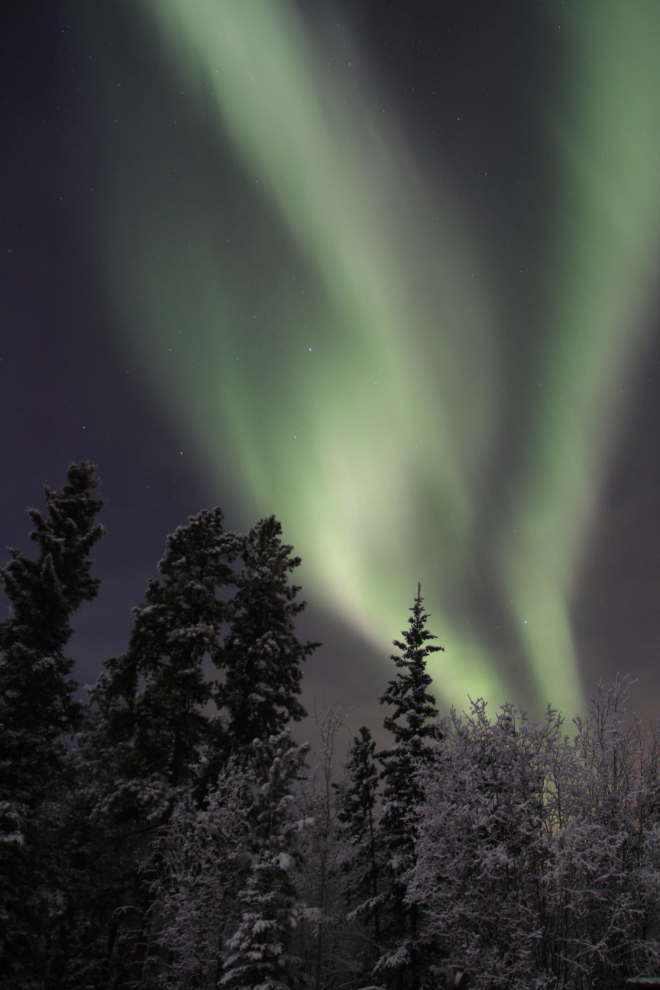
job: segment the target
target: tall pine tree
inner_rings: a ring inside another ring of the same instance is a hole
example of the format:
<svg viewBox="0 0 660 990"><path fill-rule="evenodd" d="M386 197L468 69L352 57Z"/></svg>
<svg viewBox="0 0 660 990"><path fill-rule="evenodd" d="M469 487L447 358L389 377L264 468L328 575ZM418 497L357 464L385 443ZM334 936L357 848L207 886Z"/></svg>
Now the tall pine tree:
<svg viewBox="0 0 660 990"><path fill-rule="evenodd" d="M404 984L404 973L409 984L415 984L417 959L416 937L417 919L415 907L406 905L406 875L414 864L414 819L416 810L424 799L416 774L421 761L429 759L433 752L431 742L438 736L434 721L438 714L433 697L427 692L432 680L426 669L428 656L445 648L430 645L436 637L426 628L427 618L419 585L408 622L410 627L402 632L403 639L393 641L402 654L391 657L399 671L380 700L395 710L384 719L384 726L394 735L394 746L378 755L384 767L381 776L384 781L383 808L379 829L379 837L385 862L381 916L386 918L386 948L376 967L376 972L395 982L400 989Z"/></svg>
<svg viewBox="0 0 660 990"><path fill-rule="evenodd" d="M91 550L101 537L104 529L93 523L103 503L90 495L97 484L95 469L88 461L69 467L66 485L59 491L45 487L47 512L28 510L35 528L30 536L40 550L35 560L14 549L9 564L0 571L0 579L10 603L10 614L0 625L0 980L5 987L34 987L56 984L64 950L63 920L68 908L61 878L67 867L62 858L63 794L69 782L66 739L81 727L81 706L73 697L77 685L70 677L75 662L63 652L72 632L70 617L78 607L98 594L99 581L91 576Z"/></svg>

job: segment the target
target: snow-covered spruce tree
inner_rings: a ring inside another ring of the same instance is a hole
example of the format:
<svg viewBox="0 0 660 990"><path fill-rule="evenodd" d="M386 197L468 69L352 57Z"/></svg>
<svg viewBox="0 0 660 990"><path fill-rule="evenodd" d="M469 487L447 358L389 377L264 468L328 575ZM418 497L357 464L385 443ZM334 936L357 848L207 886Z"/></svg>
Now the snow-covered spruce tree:
<svg viewBox="0 0 660 990"><path fill-rule="evenodd" d="M239 552L243 567L236 578L237 592L233 600L233 613L230 630L221 650L214 658L217 666L225 670L225 681L215 687L215 700L218 708L226 712L226 737L235 751L249 746L255 738L265 739L280 732L291 720L300 721L307 713L298 700L302 675L300 665L320 644L298 641L293 620L304 610L306 603L295 600L301 587L288 583L289 574L301 564L300 558L291 556L294 547L281 543L281 524L272 516L257 522L244 539Z"/></svg>
<svg viewBox="0 0 660 990"><path fill-rule="evenodd" d="M69 783L66 739L80 728L81 705L72 698L77 685L70 678L74 663L63 651L72 633L70 618L79 605L97 596L99 581L91 577L91 550L101 537L104 529L93 523L103 503L89 494L98 485L94 467L86 461L69 467L66 484L60 492L46 488L47 514L31 508L29 514L35 528L30 537L40 548L36 561L13 549L10 563L0 571L0 579L10 603L9 617L0 623L0 981L4 987L36 987L56 982L63 963L64 920L67 910L67 865L61 828L65 815L62 797Z"/></svg>
<svg viewBox="0 0 660 990"><path fill-rule="evenodd" d="M373 972L399 988L417 983L418 953L418 909L406 901L407 875L415 861L414 840L416 812L424 797L417 773L420 763L431 758L437 734L435 720L438 714L433 697L427 692L432 680L426 669L428 656L445 648L430 644L436 638L426 627L428 616L424 609L420 584L411 611L408 628L402 632L403 639L394 641L395 647L402 652L391 657L400 672L390 681L380 703L392 706L394 711L384 719L384 727L394 735L394 746L378 754L383 766L381 776L384 782L383 805L378 832L378 840L382 850L381 892L365 904L364 909L379 912L381 942L384 949Z"/></svg>
<svg viewBox="0 0 660 990"><path fill-rule="evenodd" d="M233 588L235 577L231 564L237 554L241 537L224 530L221 508L202 511L167 538L166 552L157 567L163 578L149 581L143 604L134 609L135 619L126 654L110 661L90 694L100 713L95 729L114 745L121 770L122 789L113 788L112 803L122 805L121 814L152 815L155 809L169 807L170 791L193 778L198 771L209 722L202 710L211 697L211 684L205 679L202 665L205 657L218 662L221 627L232 617L232 605L223 589Z"/></svg>
<svg viewBox="0 0 660 990"><path fill-rule="evenodd" d="M158 566L162 579L149 581L143 604L137 607L127 653L110 661L91 692L92 712L80 746L88 788L79 797L88 806L102 847L94 855L99 876L97 891L105 887L105 894L96 902L112 919L110 933L103 936L108 947L106 965L122 967L130 957L130 979L139 980L147 948L147 933L143 922L149 903L147 892L149 875L143 872L152 855L152 843L158 829L170 816L183 789L195 783L203 768L204 748L209 736L209 722L204 709L211 696L211 684L204 678L203 659L217 660L223 623L233 614L225 590L234 587L233 562L240 537L224 529L221 509L202 511L168 537L166 551Z"/></svg>
<svg viewBox="0 0 660 990"><path fill-rule="evenodd" d="M359 951L362 982L367 981L379 956L380 935L378 894L379 886L380 851L377 841L377 828L376 807L379 775L375 762L376 743L367 727L363 726L353 741L345 768L345 778L340 789L341 808L338 816L349 841L349 852L341 868L345 878L345 895L348 905L361 905L350 917L354 924L359 919L364 929L364 939Z"/></svg>
<svg viewBox="0 0 660 990"><path fill-rule="evenodd" d="M292 790L304 767L308 747L295 745L286 730L266 740L254 739L251 749L252 761L258 784L250 817L249 849L253 860L246 885L241 893L242 917L236 932L228 942L223 975L218 985L237 990L291 990L299 985L299 962L291 951L292 932L297 923L298 910L292 872L297 854L297 834L304 823L296 820L292 813L294 802Z"/></svg>
<svg viewBox="0 0 660 990"><path fill-rule="evenodd" d="M152 900L152 948L144 981L145 985L172 988L187 986L215 990L222 972L222 960L226 940L235 932L240 920L239 892L244 888L249 868L250 810L258 789L252 768L232 757L221 770L202 807L198 807L191 790L177 807L169 821L161 830L156 845L158 862L151 888Z"/></svg>

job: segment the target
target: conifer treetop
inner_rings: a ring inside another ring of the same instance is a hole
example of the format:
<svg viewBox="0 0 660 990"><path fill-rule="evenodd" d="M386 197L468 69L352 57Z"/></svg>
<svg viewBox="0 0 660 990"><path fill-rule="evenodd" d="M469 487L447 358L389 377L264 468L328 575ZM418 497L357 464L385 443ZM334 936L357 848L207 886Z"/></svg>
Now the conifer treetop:
<svg viewBox="0 0 660 990"><path fill-rule="evenodd" d="M387 690L380 701L394 707L394 712L384 719L384 727L394 734L394 746L378 755L383 767L381 777L385 782L382 813L379 825L379 838L385 858L381 894L366 907L378 906L382 923L383 951L373 971L374 975L391 983L395 980L399 988L419 984L416 970L420 947L416 933L416 907L407 903L407 876L416 863L415 843L417 815L425 800L418 774L419 767L432 759L434 748L427 740L436 740L437 730L434 721L438 714L433 697L427 692L432 680L426 669L427 657L443 648L430 644L436 637L425 628L428 618L424 606L419 583L408 623L409 627L394 644L401 652L390 657L400 672L388 683Z"/></svg>
<svg viewBox="0 0 660 990"><path fill-rule="evenodd" d="M126 654L109 660L91 695L99 708L98 733L122 757L115 778L123 780L123 790L113 785L115 806L124 814L141 816L146 808L169 808L172 791L187 781L197 779L202 763L202 749L209 736L209 721L203 709L211 696L212 685L205 677L203 667L205 656L216 662L220 649L220 629L233 615L232 603L224 591L235 584L235 573L231 565L239 551L242 537L223 528L223 511L219 507L201 511L167 538L166 551L158 566L162 578L149 581L143 603L134 609L135 618Z"/></svg>
<svg viewBox="0 0 660 990"><path fill-rule="evenodd" d="M0 579L10 603L9 615L0 624L0 801L6 809L12 806L11 820L29 825L31 815L53 788L63 772L64 737L77 732L81 721L81 704L72 698L77 685L70 677L75 662L62 652L72 633L70 617L83 601L95 598L100 582L91 576L90 551L103 534L103 527L93 522L103 503L89 494L98 484L94 466L87 461L69 466L66 485L59 491L46 488L47 513L34 509L27 510L36 529L30 534L41 550L38 559L32 559L16 549L10 550L11 560L0 572Z"/></svg>
<svg viewBox="0 0 660 990"><path fill-rule="evenodd" d="M70 466L67 475L68 483L59 491L45 487L47 514L32 508L27 511L35 527L29 538L39 546L40 556L34 561L15 548L10 549L11 560L0 572L0 579L11 606L10 616L0 624L0 648L6 650L18 643L26 647L49 653L60 651L73 633L68 623L71 615L83 602L93 600L98 592L99 580L90 576L92 561L88 554L105 533L102 525L93 526L94 519L103 505L103 500L91 498L90 493L99 484L93 463L85 461Z"/></svg>
<svg viewBox="0 0 660 990"><path fill-rule="evenodd" d="M343 795L343 806L339 813L339 820L348 827L352 836L361 836L366 831L376 803L379 775L374 761L375 757L376 744L368 727L362 726L359 730L359 736L354 737L346 767L348 782Z"/></svg>
<svg viewBox="0 0 660 990"><path fill-rule="evenodd" d="M401 651L401 655L394 654L390 658L400 670L395 679L389 681L386 692L380 699L380 703L394 705L394 712L385 718L383 726L394 734L396 744L411 743L417 740L434 737L436 728L427 721L436 718L438 714L434 699L427 690L433 680L426 670L427 657L432 653L444 651L444 647L430 645L430 641L438 638L425 627L429 617L423 606L421 586L418 582L418 593L410 610L412 614L408 621L410 627L402 632L403 640L395 640L393 645Z"/></svg>

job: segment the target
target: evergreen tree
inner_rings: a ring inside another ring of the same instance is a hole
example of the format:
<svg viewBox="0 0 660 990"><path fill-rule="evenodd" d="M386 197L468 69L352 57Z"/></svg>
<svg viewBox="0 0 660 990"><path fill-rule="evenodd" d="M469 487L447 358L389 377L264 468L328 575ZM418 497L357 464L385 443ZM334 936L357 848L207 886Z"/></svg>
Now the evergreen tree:
<svg viewBox="0 0 660 990"><path fill-rule="evenodd" d="M223 625L233 614L226 592L234 583L233 561L239 539L236 534L224 530L222 510L217 508L199 513L168 537L165 553L158 566L162 578L149 581L143 604L135 609L135 620L126 654L109 662L90 695L95 707L81 745L87 791L80 794L96 830L89 838L89 853L95 858L99 879L96 891L105 891L98 908L112 919L105 964L121 979L139 979L146 954L149 870L157 829L169 819L184 788L197 782L204 768L204 751L210 737L209 720L204 709L211 696L211 685L204 676L204 658L217 662ZM122 974L130 958L130 974Z"/></svg>
<svg viewBox="0 0 660 990"><path fill-rule="evenodd" d="M342 865L342 872L345 878L344 895L350 910L346 920L351 924L362 923L364 936L355 950L356 962L359 966L360 982L367 982L379 955L380 935L380 919L379 876L383 865L380 845L378 841L376 810L379 775L375 762L376 744L369 729L363 725L353 741L344 770L344 779L338 788L341 808L338 817L349 843L349 852Z"/></svg>
<svg viewBox="0 0 660 990"><path fill-rule="evenodd" d="M399 987L403 986L404 971L413 982L416 960L415 936L417 925L417 908L406 904L407 874L414 864L414 817L424 798L417 772L421 763L430 759L434 751L430 741L437 739L437 729L431 719L438 718L434 700L427 690L433 681L426 670L427 656L444 648L429 644L436 637L426 629L427 618L419 584L418 592L410 611L409 628L402 633L403 641L395 640L394 644L402 653L391 657L400 672L389 683L380 703L393 706L394 711L384 719L384 725L394 736L394 746L378 755L384 767L381 776L384 781L383 808L379 829L379 838L385 859L384 894L380 899L387 916L387 948L375 968L378 973L395 975Z"/></svg>
<svg viewBox="0 0 660 990"><path fill-rule="evenodd" d="M241 895L243 907L242 919L234 935L229 941L220 985L235 990L291 990L299 985L298 961L291 953L292 931L296 924L296 894L291 875L297 851L297 835L300 825L292 815L293 798L292 789L304 766L307 746L297 747L286 730L265 741L257 739L252 742L251 753L259 785L253 810L250 844L253 859L247 884Z"/></svg>
<svg viewBox="0 0 660 990"><path fill-rule="evenodd" d="M143 604L134 609L135 619L126 654L106 662L106 669L91 693L100 713L100 727L115 746L123 767L122 777L127 789L125 796L131 804L138 781L147 782L163 796L195 776L201 765L203 745L207 739L208 719L202 710L211 697L211 686L204 676L203 663L205 656L218 663L221 628L232 616L232 603L222 592L236 583L232 564L241 540L235 533L224 531L222 510L217 508L200 512L167 538L166 552L157 567L163 578L149 581ZM135 796L144 815L144 797Z"/></svg>
<svg viewBox="0 0 660 990"><path fill-rule="evenodd" d="M62 958L64 936L63 919L67 909L62 826L64 821L63 794L69 782L66 739L77 731L81 722L81 705L72 698L77 685L70 677L75 662L63 653L72 632L69 618L79 606L97 596L99 581L91 576L91 552L104 530L93 522L103 503L89 494L98 485L94 467L87 461L69 467L66 485L59 492L46 487L47 514L32 508L28 513L36 529L29 535L40 549L36 561L13 548L9 564L0 571L0 579L10 603L10 615L0 623L0 893L0 977L5 987L34 987L56 982Z"/></svg>
<svg viewBox="0 0 660 990"><path fill-rule="evenodd" d="M300 558L291 556L293 548L281 542L281 524L272 516L258 522L245 537L240 553L243 566L236 580L237 592L233 600L233 613L230 631L215 662L226 671L225 682L216 686L216 705L227 712L226 736L237 750L250 745L254 738L267 738L280 732L290 720L299 721L308 714L298 700L302 675L300 664L320 644L298 641L293 620L306 608L306 603L295 601L301 587L287 583L289 574L301 564Z"/></svg>
<svg viewBox="0 0 660 990"><path fill-rule="evenodd" d="M376 836L376 806L379 777L375 762L376 743L367 727L363 725L354 739L346 766L347 782L342 793L342 808L339 814L339 819L348 831L353 849L353 855L344 867L350 878L348 894L351 900L368 898L369 909L366 916L373 921L375 941L379 941L378 903L378 877L379 869Z"/></svg>

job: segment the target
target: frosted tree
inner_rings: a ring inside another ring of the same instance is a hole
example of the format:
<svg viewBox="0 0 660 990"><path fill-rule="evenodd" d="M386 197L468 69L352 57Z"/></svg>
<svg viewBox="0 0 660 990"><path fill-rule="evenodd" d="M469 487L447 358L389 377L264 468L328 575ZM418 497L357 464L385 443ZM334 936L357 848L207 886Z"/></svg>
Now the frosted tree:
<svg viewBox="0 0 660 990"><path fill-rule="evenodd" d="M81 722L81 705L72 698L77 685L70 677L75 662L63 653L72 632L70 620L77 607L97 596L99 581L91 576L91 550L101 537L104 529L94 521L103 503L91 495L98 482L94 467L86 461L69 467L66 485L59 491L45 488L47 512L28 510L35 528L29 537L38 545L39 556L34 560L13 549L10 562L0 572L0 579L10 603L10 615L0 623L0 979L6 987L34 986L62 969L68 904L65 877L69 877L65 842L66 806L63 797L71 783L65 738L77 732Z"/></svg>
<svg viewBox="0 0 660 990"><path fill-rule="evenodd" d="M297 924L299 912L292 874L297 856L297 834L304 823L293 814L294 804L293 789L303 770L307 747L295 746L286 730L265 740L254 740L252 746L253 765L258 784L251 814L249 848L252 860L246 884L240 895L242 914L237 930L228 941L220 985L235 990L293 990L299 983L299 961L292 952L292 933Z"/></svg>
<svg viewBox="0 0 660 990"><path fill-rule="evenodd" d="M226 940L233 935L240 921L239 893L244 887L249 869L250 813L255 794L260 793L251 769L231 758L223 769L201 809L190 794L178 805L169 821L162 829L156 844L157 857L156 876L151 885L153 930L146 982L169 988L191 985L201 988L215 988L221 975Z"/></svg>
<svg viewBox="0 0 660 990"><path fill-rule="evenodd" d="M419 811L415 865L409 879L408 898L422 907L424 934L440 959L449 957L469 967L474 987L614 987L633 974L656 971L659 964L660 845L657 725L644 732L638 720L625 715L626 686L618 682L610 693L598 688L586 720L577 720L573 738L564 735L560 716L549 708L544 720L536 725L521 710L505 705L491 723L483 701L475 702L466 717L453 712L442 724L444 740L417 776L427 799Z"/></svg>
<svg viewBox="0 0 660 990"><path fill-rule="evenodd" d="M465 718L454 712L441 722L443 741L418 776L427 798L419 810L415 864L409 881L408 898L421 908L425 938L433 946L437 959L450 958L467 966L476 985L523 987L542 973L543 938L538 936L547 926L549 905L543 891L544 878L551 870L552 833L568 752L562 739L560 718L551 710L542 726L529 722L524 713L506 705L491 724L483 700L476 701ZM553 774L561 786L558 792L552 783Z"/></svg>
<svg viewBox="0 0 660 990"><path fill-rule="evenodd" d="M586 719L577 718L570 775L563 781L563 803L553 835L554 877L545 884L557 899L550 933L557 950L550 957L552 969L560 981L615 987L631 974L659 972L660 963L660 745L658 723L644 731L640 718L628 714L629 686L625 679L606 692L599 683Z"/></svg>

